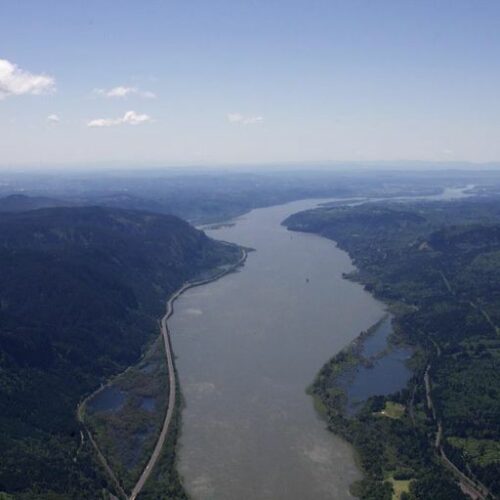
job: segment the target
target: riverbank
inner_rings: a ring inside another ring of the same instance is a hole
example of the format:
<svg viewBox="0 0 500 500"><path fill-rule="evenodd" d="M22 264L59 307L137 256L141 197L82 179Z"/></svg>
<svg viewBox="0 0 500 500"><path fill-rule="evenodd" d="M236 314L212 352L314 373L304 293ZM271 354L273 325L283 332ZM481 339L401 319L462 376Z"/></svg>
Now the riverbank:
<svg viewBox="0 0 500 500"><path fill-rule="evenodd" d="M392 490L397 491L395 498L400 498L401 494L408 491L409 479L408 474L398 468L399 464L395 461L385 469L380 466L380 461L377 455L381 450L373 451L367 455L367 438L373 444L392 427L400 425L407 407L405 388L412 374L408 365L410 351L402 358L396 355L402 350L401 339L396 336L392 328L393 315L388 313L365 331L361 332L358 337L323 366L308 390L314 401L314 405L328 424L328 429L354 446L358 465L366 477L354 483L350 487L352 495L364 498L389 498ZM375 474L383 480L380 484L367 481L367 477L373 477ZM376 372L387 362L391 362L381 374ZM368 424L371 432L365 431ZM390 332L385 331L389 323Z"/></svg>
<svg viewBox="0 0 500 500"><path fill-rule="evenodd" d="M149 461L143 471L130 496L130 500L134 500L140 493L151 474L159 458L169 431L169 427L173 417L176 404L176 393L177 381L169 329L166 321L171 317L174 312L174 303L183 293L192 288L198 287L215 281L219 279L243 265L247 258L248 254L247 249L241 248L241 256L238 262L217 274L209 278L195 282L185 284L168 300L165 314L161 320L161 333L163 338L167 361L169 378L169 397L167 411L161 432L154 450Z"/></svg>
<svg viewBox="0 0 500 500"><path fill-rule="evenodd" d="M359 270L351 276L378 299L399 306L395 318L399 336L417 349L412 361L413 375L405 388L389 398L374 397L367 402L353 421L340 415L334 400L329 408L328 383L324 388L323 395L331 429L342 433L354 443L360 454L365 476L355 493L363 499L390 499L398 490L394 481L407 481L410 499L445 498L464 499L471 495L480 498L488 494L494 497L499 490L499 460L495 445L499 440L498 426L491 423L499 421L498 391L500 386L499 372L498 297L494 284L499 271L498 205L482 200L466 200L458 202L417 202L398 205L388 203L315 210L294 215L286 223L291 230L314 232L332 240L350 254ZM491 454L474 455L467 451L488 446Z"/></svg>
<svg viewBox="0 0 500 500"><path fill-rule="evenodd" d="M174 302L188 289L201 286L219 279L243 265L248 255L248 249L240 248L240 257L236 263L229 265L209 276L202 279L186 283L167 300L165 315L160 319L160 329L165 351L165 357L167 362L169 382L167 411L164 418L162 427L151 457L142 472L129 497L125 492L115 473L99 447L85 421L85 414L86 406L91 399L113 384L116 379L122 377L133 368L132 366L113 378L84 399L77 407L77 417L83 426L100 462L111 482L115 486L117 494L126 499L134 500L142 490L161 456L167 438L172 441L169 431L173 420L177 421L179 417L176 403L178 390L174 361L167 323L174 311L173 306ZM235 247L236 245L224 242L224 244ZM173 442L175 447L176 436L173 436ZM176 425L176 429L176 433L179 425Z"/></svg>
<svg viewBox="0 0 500 500"><path fill-rule="evenodd" d="M409 346L404 347L397 340L392 327L393 314L386 313L382 318L362 333L324 365L307 391L316 399L324 397L322 387L325 383L328 387L329 404L340 414L347 418L354 417L359 409L370 397L378 395L385 395L396 392L404 388L410 373L406 360L410 355ZM401 366L397 369L390 362L397 360ZM365 391L357 390L361 386ZM405 355L401 360L401 354Z"/></svg>

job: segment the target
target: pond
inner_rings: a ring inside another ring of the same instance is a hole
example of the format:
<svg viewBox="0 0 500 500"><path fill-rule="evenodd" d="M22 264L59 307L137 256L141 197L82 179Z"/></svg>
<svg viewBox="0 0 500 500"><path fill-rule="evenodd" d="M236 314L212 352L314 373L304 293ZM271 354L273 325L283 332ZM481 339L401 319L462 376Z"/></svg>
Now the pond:
<svg viewBox="0 0 500 500"><path fill-rule="evenodd" d="M126 394L115 387L107 386L96 394L88 401L87 406L90 412L113 411L119 411L123 406L126 399Z"/></svg>

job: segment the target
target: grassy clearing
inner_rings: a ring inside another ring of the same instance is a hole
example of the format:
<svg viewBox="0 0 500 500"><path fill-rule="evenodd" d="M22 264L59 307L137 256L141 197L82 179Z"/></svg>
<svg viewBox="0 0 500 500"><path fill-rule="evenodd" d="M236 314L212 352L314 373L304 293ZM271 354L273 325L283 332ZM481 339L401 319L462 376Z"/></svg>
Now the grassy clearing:
<svg viewBox="0 0 500 500"><path fill-rule="evenodd" d="M411 480L397 480L391 477L390 479L389 479L393 487L393 493L392 500L398 500L400 499L402 494L405 493L409 493L409 489Z"/></svg>
<svg viewBox="0 0 500 500"><path fill-rule="evenodd" d="M462 450L465 456L473 462L473 463L483 467L487 466L491 464L500 463L500 444L498 441L468 438L467 439L455 437L451 437L447 439L451 445Z"/></svg>
<svg viewBox="0 0 500 500"><path fill-rule="evenodd" d="M399 403L394 402L390 401L386 401L384 409L378 412L379 415L390 418L394 419L398 419L402 418L405 412L405 406Z"/></svg>

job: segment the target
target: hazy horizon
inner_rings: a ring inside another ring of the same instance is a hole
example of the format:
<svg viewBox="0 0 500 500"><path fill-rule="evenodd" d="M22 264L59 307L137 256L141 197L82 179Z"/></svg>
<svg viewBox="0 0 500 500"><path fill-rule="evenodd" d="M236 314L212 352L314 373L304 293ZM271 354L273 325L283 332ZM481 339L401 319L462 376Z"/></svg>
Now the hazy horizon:
<svg viewBox="0 0 500 500"><path fill-rule="evenodd" d="M455 171L465 173L475 174L500 172L500 162L471 162L461 161L449 162L443 161L439 162L403 160L385 161L374 161L296 162L252 163L186 164L138 164L128 165L124 162L118 162L79 164L64 164L42 165L31 164L7 166L0 164L0 174L12 175L23 174L43 175L58 174L76 175L81 174L92 175L132 174L143 175L163 173L193 174L214 173L254 173L258 174L271 173L325 173L337 174L376 173L392 172L396 174L431 173L435 174Z"/></svg>

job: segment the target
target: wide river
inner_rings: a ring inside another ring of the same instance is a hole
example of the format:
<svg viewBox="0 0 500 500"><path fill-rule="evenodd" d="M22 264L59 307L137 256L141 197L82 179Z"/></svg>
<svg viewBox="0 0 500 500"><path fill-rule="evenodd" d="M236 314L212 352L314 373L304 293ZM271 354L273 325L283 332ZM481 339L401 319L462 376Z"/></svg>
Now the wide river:
<svg viewBox="0 0 500 500"><path fill-rule="evenodd" d="M185 403L179 453L179 468L188 491L194 499L234 500L239 499L350 499L349 484L361 476L354 462L352 448L326 430L326 424L318 416L305 390L325 362L383 315L383 305L375 300L361 287L342 278L342 273L350 271L353 267L347 254L337 248L333 242L315 235L289 232L280 224L288 215L318 205L318 200L293 202L285 205L255 210L236 220L235 225L207 231L209 236L256 248L249 255L244 267L216 282L189 290L176 303L170 326L179 377Z"/></svg>

